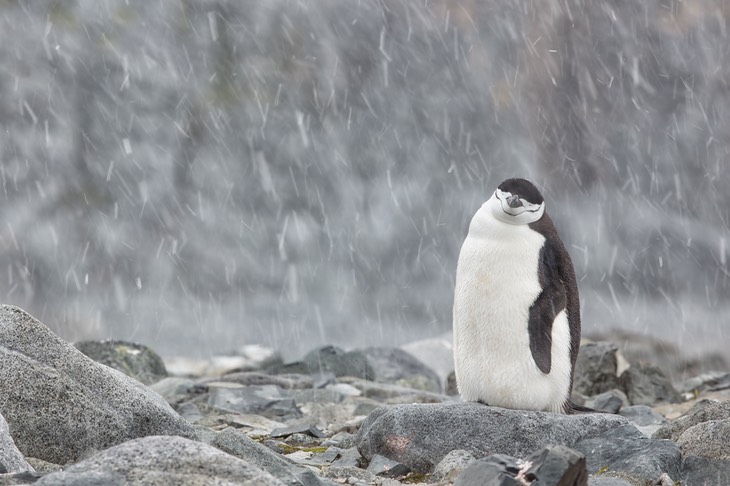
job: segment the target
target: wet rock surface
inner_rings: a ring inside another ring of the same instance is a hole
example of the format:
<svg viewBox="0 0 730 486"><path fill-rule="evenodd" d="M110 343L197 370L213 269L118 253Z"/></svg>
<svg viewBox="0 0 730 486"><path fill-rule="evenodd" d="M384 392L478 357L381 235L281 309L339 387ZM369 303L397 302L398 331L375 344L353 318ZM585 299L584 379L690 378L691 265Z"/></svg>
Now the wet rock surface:
<svg viewBox="0 0 730 486"><path fill-rule="evenodd" d="M722 387L722 373L699 375L676 384L647 365L613 366L611 356L620 356L615 346L598 343L582 356L583 368L603 385L591 386L586 375L576 377L585 385L586 403L616 412L569 415L502 409L463 401L434 390L439 375L411 356L385 348L346 351L328 346L317 348L284 372L269 360L260 360L260 368L222 367L219 358L187 368L184 376L168 376L148 386L89 359L18 308L0 308L0 412L7 420L7 429L0 424L0 484L123 484L133 479L155 484L383 485L418 484L587 484L595 486L621 486L639 484L722 484L730 482L730 453L726 439L730 430L730 391ZM689 382L694 392L670 396L665 391L680 387ZM636 366L635 375L649 376L649 380L619 379ZM32 408L26 397L45 398ZM95 393L74 392L81 383ZM100 439L113 430L117 440ZM62 432L48 433L50 422ZM659 412L673 406L670 418ZM278 354L273 351L260 350L263 357ZM205 374L190 373L192 369L205 370Z"/></svg>

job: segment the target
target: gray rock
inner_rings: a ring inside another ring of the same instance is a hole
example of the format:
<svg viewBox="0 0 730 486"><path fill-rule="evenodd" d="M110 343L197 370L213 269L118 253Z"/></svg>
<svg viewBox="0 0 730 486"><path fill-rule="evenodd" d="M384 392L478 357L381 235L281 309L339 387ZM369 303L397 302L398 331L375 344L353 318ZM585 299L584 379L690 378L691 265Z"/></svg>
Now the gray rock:
<svg viewBox="0 0 730 486"><path fill-rule="evenodd" d="M308 424L300 424L297 425L274 429L269 435L273 438L287 437L293 434L302 433L313 437L322 438L326 435L318 428L314 425Z"/></svg>
<svg viewBox="0 0 730 486"><path fill-rule="evenodd" d="M149 385L167 377L167 372L163 360L149 347L135 343L117 340L105 340L101 341L83 341L74 343L75 347L84 354L95 361L115 369L139 381L144 384Z"/></svg>
<svg viewBox="0 0 730 486"><path fill-rule="evenodd" d="M672 422L665 425L655 432L654 438L669 439L676 442L683 433L691 427L700 423L712 420L722 420L730 418L730 400L719 402L713 402L708 400L704 400L699 402L691 409L686 413Z"/></svg>
<svg viewBox="0 0 730 486"><path fill-rule="evenodd" d="M152 436L129 441L108 449L69 467L62 471L46 475L37 482L37 486L87 485L100 484L109 485L142 484L153 486L160 486L174 484L196 486L206 484L281 486L285 484L265 471L244 460L234 457L206 444L178 437Z"/></svg>
<svg viewBox="0 0 730 486"><path fill-rule="evenodd" d="M190 378L172 377L167 377L149 386L154 391L162 396L169 404L177 404L190 397L190 393L194 386L194 382Z"/></svg>
<svg viewBox="0 0 730 486"><path fill-rule="evenodd" d="M194 428L181 417L157 394L137 381L113 369L93 361L70 344L57 337L45 326L19 308L4 305L0 309L0 366L3 378L0 382L0 408L8 423L18 449L27 455L58 464L75 461L92 453L134 438L150 435L177 435L195 439Z"/></svg>
<svg viewBox="0 0 730 486"><path fill-rule="evenodd" d="M730 373L724 372L715 372L711 373L707 373L687 379L681 382L677 388L682 393L687 393L698 394L705 391L715 391L725 389L730 387Z"/></svg>
<svg viewBox="0 0 730 486"><path fill-rule="evenodd" d="M453 347L453 337L450 331L439 336L416 340L401 346L400 347L420 361L427 364L437 375L442 383L445 383L448 375L454 370Z"/></svg>
<svg viewBox="0 0 730 486"><path fill-rule="evenodd" d="M203 378L197 381L197 384L205 385L214 381L235 383L243 385L255 385L259 386L266 385L275 385L285 390L298 389L308 389L313 387L313 377L307 374L289 373L282 373L273 375L260 372L251 371L247 372L237 372L231 373L218 377L213 377Z"/></svg>
<svg viewBox="0 0 730 486"><path fill-rule="evenodd" d="M588 486L635 486L631 482L625 479L618 477L614 477L606 475L599 476L589 476Z"/></svg>
<svg viewBox="0 0 730 486"><path fill-rule="evenodd" d="M477 459L460 474L454 483L454 486L520 486L525 483L515 478L522 472L518 460L513 457L501 454L495 454L481 459Z"/></svg>
<svg viewBox="0 0 730 486"><path fill-rule="evenodd" d="M682 433L677 442L681 450L684 457L691 456L698 456L710 459L726 461L730 461L730 419L724 419L720 420L713 420L702 422L689 428Z"/></svg>
<svg viewBox="0 0 730 486"><path fill-rule="evenodd" d="M585 406L598 410L610 413L618 413L621 408L629 404L626 394L620 390L614 389L602 393L593 397L585 402Z"/></svg>
<svg viewBox="0 0 730 486"><path fill-rule="evenodd" d="M599 342L597 343L588 343L581 345L576 363L574 379L574 391L587 396L597 395L618 387L617 364L617 354L618 348L615 344L607 342Z"/></svg>
<svg viewBox="0 0 730 486"><path fill-rule="evenodd" d="M445 395L420 390L416 390L392 384L375 382L371 381L347 377L340 380L352 385L362 392L362 397L383 401L401 403L440 403L446 401L452 401L453 399Z"/></svg>
<svg viewBox="0 0 730 486"><path fill-rule="evenodd" d="M523 474L527 479L535 478L535 485L576 486L587 486L588 474L586 468L586 459L584 455L570 448L560 445L545 447L531 456L526 460L530 465Z"/></svg>
<svg viewBox="0 0 730 486"><path fill-rule="evenodd" d="M403 464L380 455L376 454L371 460L367 468L367 471L377 476L395 478L407 475L411 470Z"/></svg>
<svg viewBox="0 0 730 486"><path fill-rule="evenodd" d="M215 387L211 386L208 398L208 405L221 410L245 414L258 414L271 419L284 420L303 416L302 415L293 398L277 386L271 385L254 386L230 387Z"/></svg>
<svg viewBox="0 0 730 486"><path fill-rule="evenodd" d="M43 476L43 474L37 472L25 471L26 472L4 474L0 473L0 486L14 486L28 484L33 484L37 482L39 478Z"/></svg>
<svg viewBox="0 0 730 486"><path fill-rule="evenodd" d="M413 404L382 407L370 414L362 425L356 437L357 445L362 455L369 460L377 453L403 463L416 472L429 472L450 450L463 449L477 456L498 452L518 457L525 457L546 443L561 444L570 446L580 440L596 436L609 430L629 423L622 417L605 414L566 415L541 412L510 410L473 403L448 403L444 404Z"/></svg>
<svg viewBox="0 0 730 486"><path fill-rule="evenodd" d="M25 471L33 472L34 468L28 463L21 452L17 448L9 431L8 425L1 413L0 416L0 474L14 473L27 472Z"/></svg>
<svg viewBox="0 0 730 486"><path fill-rule="evenodd" d="M653 405L661 402L674 403L682 402L681 396L661 370L656 366L640 363L631 366L622 373L620 377L620 381L623 388L626 392L631 403L635 405Z"/></svg>
<svg viewBox="0 0 730 486"><path fill-rule="evenodd" d="M626 425L605 432L599 435L577 442L573 447L586 455L589 474L593 474L607 467L609 472L621 472L639 481L655 481L664 473L675 479L679 478L681 459L679 447L674 442L647 438L642 433L632 426Z"/></svg>
<svg viewBox="0 0 730 486"><path fill-rule="evenodd" d="M682 471L681 484L690 486L699 485L703 486L728 485L730 484L730 461L715 460L702 457L692 456L686 456L682 465Z"/></svg>
<svg viewBox="0 0 730 486"><path fill-rule="evenodd" d="M341 449L339 455L331 464L332 467L359 467L362 457L356 447L352 447L347 449Z"/></svg>
<svg viewBox="0 0 730 486"><path fill-rule="evenodd" d="M431 475L431 479L435 481L440 481L453 482L475 459L473 455L469 452L461 449L457 449L448 453L435 467Z"/></svg>
<svg viewBox="0 0 730 486"><path fill-rule="evenodd" d="M327 345L310 351L302 360L310 373L314 373L333 372L337 377L348 376L369 380L373 380L375 376L374 370L369 363L365 354L360 351L354 351L346 352L340 348L331 345Z"/></svg>
<svg viewBox="0 0 730 486"><path fill-rule="evenodd" d="M409 388L423 390L437 393L441 393L441 385L439 377L432 369L409 353L400 348L390 347L370 347L361 350L366 356L375 373L375 381L391 383Z"/></svg>
<svg viewBox="0 0 730 486"><path fill-rule="evenodd" d="M656 431L664 425L668 423L667 419L650 407L645 405L633 405L622 409L619 413L620 415L625 417L639 430L648 437L652 437Z"/></svg>
<svg viewBox="0 0 730 486"><path fill-rule="evenodd" d="M458 388L456 381L455 371L451 371L448 375L446 379L446 389L445 391L446 395L453 396L459 395Z"/></svg>
<svg viewBox="0 0 730 486"><path fill-rule="evenodd" d="M227 428L214 437L210 444L218 449L232 455L243 459L267 471L274 476L287 484L307 486L328 484L316 476L309 470L298 465L261 444L251 439L236 429Z"/></svg>

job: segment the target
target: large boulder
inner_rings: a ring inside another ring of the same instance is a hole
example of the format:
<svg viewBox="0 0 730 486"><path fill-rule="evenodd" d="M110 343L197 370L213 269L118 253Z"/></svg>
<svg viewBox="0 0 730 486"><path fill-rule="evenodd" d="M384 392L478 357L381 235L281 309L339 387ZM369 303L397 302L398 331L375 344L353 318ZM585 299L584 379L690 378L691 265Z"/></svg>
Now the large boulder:
<svg viewBox="0 0 730 486"><path fill-rule="evenodd" d="M142 484L150 486L176 485L185 486L212 484L259 486L283 486L283 483L265 471L239 458L234 457L206 444L178 437L151 436L132 440L110 448L61 471L44 476L36 484L40 486L58 486L72 484L100 484L109 485Z"/></svg>
<svg viewBox="0 0 730 486"><path fill-rule="evenodd" d="M24 472L25 471L33 471L34 469L25 459L16 446L9 432L8 424L0 413L0 474Z"/></svg>
<svg viewBox="0 0 730 486"><path fill-rule="evenodd" d="M4 416L17 446L24 454L57 464L73 462L92 453L135 438L151 435L178 435L190 438L197 437L192 426L175 412L160 396L137 381L116 370L95 362L51 332L47 327L19 308L3 305L0 309L0 411Z"/></svg>
<svg viewBox="0 0 730 486"><path fill-rule="evenodd" d="M628 424L626 418L605 414L564 415L545 412L510 410L473 403L445 403L441 404L412 404L381 407L372 412L363 423L356 437L357 446L361 454L369 461L376 453L398 461L417 472L430 472L451 450L460 449L468 451L477 458L496 453L519 457L525 457L546 444L572 445L583 439L594 437L608 430Z"/></svg>
<svg viewBox="0 0 730 486"><path fill-rule="evenodd" d="M163 360L150 348L141 344L117 340L104 340L100 341L91 340L75 342L74 346L91 359L113 368L147 385L155 383L166 377L167 373Z"/></svg>

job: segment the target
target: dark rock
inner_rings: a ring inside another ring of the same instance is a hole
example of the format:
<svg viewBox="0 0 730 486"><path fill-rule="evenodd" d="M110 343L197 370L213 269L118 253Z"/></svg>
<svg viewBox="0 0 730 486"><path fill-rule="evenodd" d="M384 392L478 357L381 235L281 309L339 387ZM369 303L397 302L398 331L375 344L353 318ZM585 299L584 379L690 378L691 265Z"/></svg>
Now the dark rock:
<svg viewBox="0 0 730 486"><path fill-rule="evenodd" d="M722 420L730 418L730 400L719 402L715 402L704 400L699 402L685 414L673 421L663 426L654 434L654 438L665 439L669 439L676 442L685 431L691 427L700 423L712 420Z"/></svg>
<svg viewBox="0 0 730 486"><path fill-rule="evenodd" d="M581 345L575 367L574 382L574 391L589 396L597 395L618 387L617 364L617 352L618 348L615 344L606 342L588 343Z"/></svg>
<svg viewBox="0 0 730 486"><path fill-rule="evenodd" d="M17 448L9 431L8 425L1 413L0 415L0 474L17 473L28 471L32 472L34 469L26 460L21 452Z"/></svg>
<svg viewBox="0 0 730 486"><path fill-rule="evenodd" d="M367 469L367 471L377 476L392 478L404 476L410 472L409 468L401 463L392 460L377 454L371 459Z"/></svg>
<svg viewBox="0 0 730 486"><path fill-rule="evenodd" d="M423 390L437 393L441 393L441 385L439 377L432 369L409 353L400 348L390 347L371 347L362 349L374 371L376 381L391 383L409 388Z"/></svg>
<svg viewBox="0 0 730 486"><path fill-rule="evenodd" d="M446 387L445 394L451 396L455 396L459 395L458 387L456 381L455 371L451 371L448 375L446 381Z"/></svg>
<svg viewBox="0 0 730 486"><path fill-rule="evenodd" d="M682 465L682 471L681 484L689 486L700 485L704 486L725 485L730 485L730 460L715 460L702 457L692 456L688 456L684 458Z"/></svg>
<svg viewBox="0 0 730 486"><path fill-rule="evenodd" d="M435 481L440 481L453 482L475 459L473 455L467 451L459 449L450 452L436 465L430 478Z"/></svg>
<svg viewBox="0 0 730 486"><path fill-rule="evenodd" d="M59 464L75 461L97 450L102 450L133 438L150 435L178 435L195 438L194 428L181 417L157 394L137 381L113 369L95 362L68 343L55 336L48 328L20 309L3 305L0 309L0 366L3 378L0 382L0 409L8 423L15 443L23 454Z"/></svg>
<svg viewBox="0 0 730 486"><path fill-rule="evenodd" d="M420 390L416 390L386 383L381 383L365 380L347 377L341 379L342 382L353 385L362 392L362 397L375 399L383 402L394 403L392 402L403 403L440 403L446 401L451 401L453 400L445 395Z"/></svg>
<svg viewBox="0 0 730 486"><path fill-rule="evenodd" d="M341 449L339 455L340 456L330 463L332 467L359 467L362 457L356 447L352 447L347 449Z"/></svg>
<svg viewBox="0 0 730 486"><path fill-rule="evenodd" d="M105 450L91 457L66 468L62 471L49 474L41 478L36 484L40 486L84 485L101 484L107 485L140 484L159 486L172 484L179 485L224 484L239 485L283 486L283 483L265 471L244 460L230 455L203 443L177 437L152 436L129 441Z"/></svg>
<svg viewBox="0 0 730 486"><path fill-rule="evenodd" d="M228 428L216 435L210 444L218 449L232 455L243 459L267 471L274 476L287 484L308 486L313 485L325 484L310 471L296 464L259 443L251 439L236 429Z"/></svg>
<svg viewBox="0 0 730 486"><path fill-rule="evenodd" d="M645 435L648 437L652 437L655 432L661 427L668 422L665 417L660 414L650 407L645 405L633 405L622 409L619 413L620 415L625 417Z"/></svg>
<svg viewBox="0 0 730 486"><path fill-rule="evenodd" d="M638 364L631 366L621 374L620 381L623 388L626 392L631 403L635 405L653 405L661 402L674 403L682 402L681 396L661 370L656 366L644 364Z"/></svg>
<svg viewBox="0 0 730 486"><path fill-rule="evenodd" d="M336 346L328 345L311 351L304 357L303 361L310 373L317 373L330 372L334 373L336 377L349 376L368 380L372 380L376 377L374 371L369 363L365 354L360 351L354 351L346 352Z"/></svg>
<svg viewBox="0 0 730 486"><path fill-rule="evenodd" d="M589 474L593 474L607 467L609 472L621 472L639 481L655 481L664 473L675 479L679 478L681 459L679 447L674 442L647 438L642 433L632 426L626 425L605 432L596 436L577 442L573 447L586 455Z"/></svg>
<svg viewBox="0 0 730 486"><path fill-rule="evenodd" d="M308 389L313 387L313 377L307 374L287 373L282 373L274 375L253 371L247 372L236 372L227 374L220 377L216 377L202 378L195 383L205 385L212 382L229 382L247 386L256 385L254 386L275 385L285 390L298 389Z"/></svg>
<svg viewBox="0 0 730 486"><path fill-rule="evenodd" d="M308 435L314 437L318 438L322 438L326 436L320 429L313 425L309 424L300 424L300 425L274 429L269 435L273 438L286 437L296 433L300 433Z"/></svg>
<svg viewBox="0 0 730 486"><path fill-rule="evenodd" d="M614 389L600 394L593 397L589 400L585 402L585 406L593 409L610 413L618 413L621 408L625 405L628 405L628 399L622 391Z"/></svg>
<svg viewBox="0 0 730 486"><path fill-rule="evenodd" d="M259 414L271 419L284 420L303 416L302 415L293 398L285 393L281 388L273 385L263 385L261 386L247 386L231 388L225 387L211 387L208 399L208 405L215 408L226 411L247 414Z"/></svg>
<svg viewBox="0 0 730 486"><path fill-rule="evenodd" d="M586 468L586 459L584 455L570 448L560 445L545 447L528 458L527 462L531 464L523 474L525 478L530 479L534 478L536 485L575 486L586 486L588 482L588 474Z"/></svg>
<svg viewBox="0 0 730 486"><path fill-rule="evenodd" d="M74 343L75 347L84 354L95 361L111 367L145 384L150 385L168 376L163 360L149 347L135 343L117 340L104 340L102 341L83 341Z"/></svg>
<svg viewBox="0 0 730 486"><path fill-rule="evenodd" d="M354 447L354 435L347 432L341 431L321 442L321 445L325 446L329 446L331 445L339 447L341 449L349 449Z"/></svg>
<svg viewBox="0 0 730 486"><path fill-rule="evenodd" d="M17 473L4 474L0 472L0 486L12 486L28 484L33 484L37 482L43 475L42 473L27 471L23 472Z"/></svg>
<svg viewBox="0 0 730 486"><path fill-rule="evenodd" d="M730 373L722 372L717 372L713 373L707 373L684 380L678 387L678 391L685 393L698 394L707 391L718 391L730 388Z"/></svg>
<svg viewBox="0 0 730 486"><path fill-rule="evenodd" d="M501 454L495 454L481 459L477 459L460 474L454 483L454 486L521 486L525 483L516 479L517 475L521 473L521 467L516 458Z"/></svg>
<svg viewBox="0 0 730 486"><path fill-rule="evenodd" d="M730 461L730 418L719 420L711 420L699 423L689 428L683 432L677 441L684 457L689 456L697 456L715 460Z"/></svg>
<svg viewBox="0 0 730 486"><path fill-rule="evenodd" d="M357 445L362 455L369 460L377 453L400 462L417 472L428 473L450 450L463 449L477 456L498 452L519 457L526 456L546 443L571 445L583 439L593 437L613 428L629 424L623 417L605 414L562 415L545 412L518 411L485 406L477 403L448 403L444 404L413 404L382 407L370 414L362 425L356 437Z"/></svg>

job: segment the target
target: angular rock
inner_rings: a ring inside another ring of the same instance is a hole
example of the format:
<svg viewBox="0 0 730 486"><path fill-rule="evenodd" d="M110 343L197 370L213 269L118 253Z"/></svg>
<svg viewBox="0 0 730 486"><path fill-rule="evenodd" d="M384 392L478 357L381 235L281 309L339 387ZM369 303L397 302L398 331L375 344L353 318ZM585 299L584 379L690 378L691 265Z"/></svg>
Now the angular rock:
<svg viewBox="0 0 730 486"><path fill-rule="evenodd" d="M322 438L326 436L320 429L313 425L309 424L301 424L299 425L291 426L279 428L275 429L270 432L269 436L273 438L286 437L296 433L301 433L309 435L313 437Z"/></svg>
<svg viewBox="0 0 730 486"><path fill-rule="evenodd" d="M281 388L273 385L257 386L225 387L211 386L208 398L208 405L224 411L246 414L259 414L274 420L285 420L298 417L302 415L293 398L285 393Z"/></svg>
<svg viewBox="0 0 730 486"><path fill-rule="evenodd" d="M0 416L0 474L27 472L33 472L34 468L28 463L21 452L17 448L9 431L8 425L1 413Z"/></svg>
<svg viewBox="0 0 730 486"><path fill-rule="evenodd" d="M57 337L45 326L19 308L2 305L0 312L0 408L8 423L17 447L25 455L39 458L57 464L76 461L94 451L101 450L134 438L151 435L177 435L195 439L194 428L181 417L157 394L137 381L115 370L91 360L70 344Z"/></svg>
<svg viewBox="0 0 730 486"><path fill-rule="evenodd" d="M401 463L392 460L380 455L376 454L371 460L367 468L367 471L377 476L392 478L404 476L410 472L409 468Z"/></svg>
<svg viewBox="0 0 730 486"><path fill-rule="evenodd" d="M453 399L445 395L402 387L398 385L377 382L347 377L340 380L355 387L361 391L364 398L370 398L382 401L402 403L438 403L446 401L452 401Z"/></svg>
<svg viewBox="0 0 730 486"><path fill-rule="evenodd" d="M648 437L652 437L655 432L665 424L668 423L667 419L650 407L645 405L633 405L622 409L619 413L620 415L625 417L639 430Z"/></svg>
<svg viewBox="0 0 730 486"><path fill-rule="evenodd" d="M328 345L311 351L304 357L303 361L310 373L322 373L328 371L334 373L336 377L349 376L368 380L372 380L376 377L374 371L369 363L365 354L360 351L353 351L347 352L335 346Z"/></svg>
<svg viewBox="0 0 730 486"><path fill-rule="evenodd" d="M693 426L684 431L677 441L684 457L691 456L697 456L715 460L730 461L730 419L706 421Z"/></svg>
<svg viewBox="0 0 730 486"><path fill-rule="evenodd" d="M356 447L352 447L347 449L341 449L339 455L331 464L332 467L359 467L362 457Z"/></svg>
<svg viewBox="0 0 730 486"><path fill-rule="evenodd" d="M593 474L607 467L609 472L621 472L639 481L656 481L664 472L675 480L679 477L681 458L679 447L674 442L647 438L642 433L632 426L626 425L605 432L594 437L582 440L577 443L572 447L586 455L589 474Z"/></svg>
<svg viewBox="0 0 730 486"><path fill-rule="evenodd" d="M499 454L495 454L481 459L477 459L460 474L454 483L454 486L520 486L526 483L517 479L517 476L523 473L521 465L516 458L507 455Z"/></svg>
<svg viewBox="0 0 730 486"><path fill-rule="evenodd" d="M265 471L240 458L234 457L206 444L178 437L151 436L132 440L110 448L71 466L62 471L46 475L37 482L37 486L59 486L71 484L103 484L107 485L140 484L159 486L174 484L183 486L209 484L280 486L285 484Z"/></svg>
<svg viewBox="0 0 730 486"><path fill-rule="evenodd" d="M585 402L585 406L593 409L610 413L618 413L622 407L629 404L628 399L625 394L620 390L614 389L602 393L593 397Z"/></svg>
<svg viewBox="0 0 730 486"><path fill-rule="evenodd" d="M432 369L409 353L400 348L390 347L371 347L362 349L374 371L376 381L391 383L409 388L423 390L437 393L441 393L441 385L439 377Z"/></svg>
<svg viewBox="0 0 730 486"><path fill-rule="evenodd" d="M531 464L523 474L525 478L530 479L534 478L537 484L564 486L586 486L588 482L588 474L586 468L586 459L584 455L570 448L560 445L545 447L528 458L525 463Z"/></svg>
<svg viewBox="0 0 730 486"><path fill-rule="evenodd" d="M607 342L600 342L596 343L586 343L581 345L576 363L573 390L587 396L597 395L618 387L617 364L617 354L618 348L615 344Z"/></svg>
<svg viewBox="0 0 730 486"><path fill-rule="evenodd" d="M144 384L149 385L167 377L167 372L163 360L149 347L136 343L117 340L105 340L101 341L83 341L74 343L75 347L84 354L95 361L115 369L139 381Z"/></svg>
<svg viewBox="0 0 730 486"><path fill-rule="evenodd" d="M672 422L665 425L655 432L654 438L669 439L676 442L683 433L691 427L700 423L712 420L721 420L730 418L730 400L719 402L703 401L697 403L693 408L683 415Z"/></svg>
<svg viewBox="0 0 730 486"><path fill-rule="evenodd" d="M473 455L467 451L459 449L450 452L436 465L430 478L435 481L442 481L453 482L455 478L461 474L475 459Z"/></svg>
<svg viewBox="0 0 730 486"><path fill-rule="evenodd" d="M716 460L695 456L689 456L684 459L682 466L682 471L681 484L690 486L695 485L730 485L730 461Z"/></svg>
<svg viewBox="0 0 730 486"><path fill-rule="evenodd" d="M307 374L298 374L294 373L273 375L260 372L251 371L249 372L236 372L217 377L210 377L202 378L195 383L205 385L214 381L235 383L246 386L253 385L259 386L268 385L275 385L285 390L298 389L309 389L313 387L313 377Z"/></svg>
<svg viewBox="0 0 730 486"><path fill-rule="evenodd" d="M661 370L656 366L640 363L631 366L622 373L620 377L620 382L628 397L631 403L635 405L653 405L661 402L674 403L682 402L681 396Z"/></svg>
<svg viewBox="0 0 730 486"><path fill-rule="evenodd" d="M623 417L605 414L566 415L541 412L510 410L473 403L447 403L443 404L412 404L381 407L369 415L356 435L357 446L361 454L369 461L376 453L403 463L416 472L427 473L451 450L463 449L477 456L498 452L518 457L525 457L546 443L559 444L570 446L583 439L596 436L608 430L629 424Z"/></svg>
<svg viewBox="0 0 730 486"><path fill-rule="evenodd" d="M445 383L448 375L454 370L453 347L453 337L450 331L440 336L413 341L400 347L420 361L427 364L437 375L442 383Z"/></svg>

